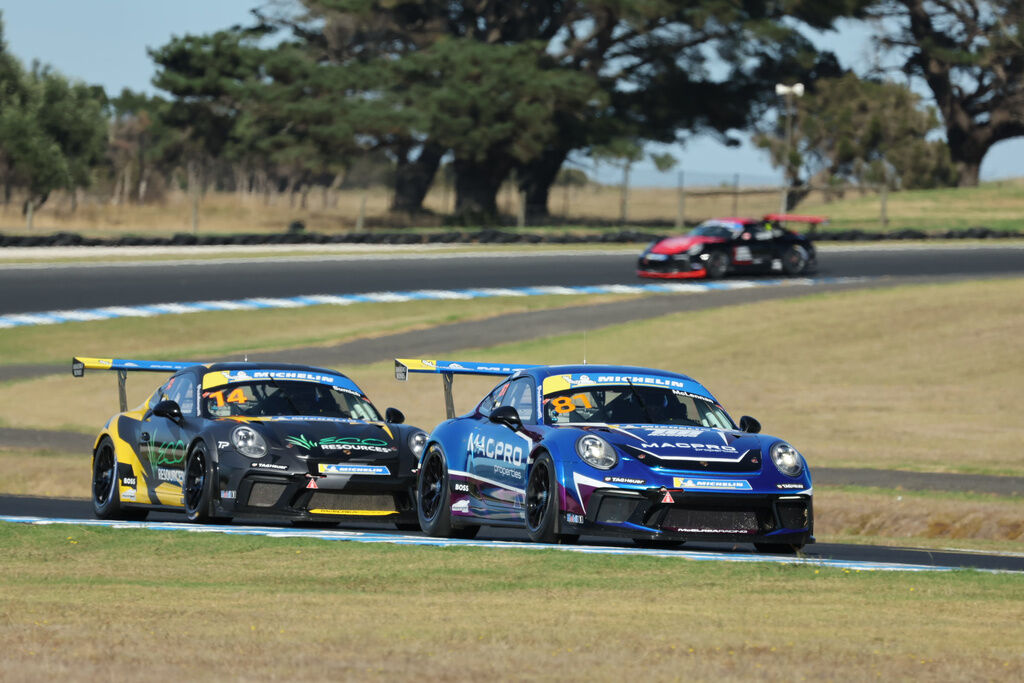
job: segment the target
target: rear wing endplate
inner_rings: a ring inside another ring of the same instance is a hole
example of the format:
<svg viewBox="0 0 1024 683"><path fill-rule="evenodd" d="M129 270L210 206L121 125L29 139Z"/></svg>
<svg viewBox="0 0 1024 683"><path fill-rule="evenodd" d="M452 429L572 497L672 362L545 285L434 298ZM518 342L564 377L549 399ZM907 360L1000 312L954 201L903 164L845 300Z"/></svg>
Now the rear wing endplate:
<svg viewBox="0 0 1024 683"><path fill-rule="evenodd" d="M445 400L446 418L451 419L455 417L454 405L452 392L453 378L455 374L486 376L507 376L524 369L539 367L535 364L511 364L459 361L452 361L421 359L395 359L395 378L399 381L407 381L408 373L428 373L441 375Z"/></svg>
<svg viewBox="0 0 1024 683"><path fill-rule="evenodd" d="M127 409L126 384L127 372L132 371L159 372L174 372L198 364L193 362L151 361L142 360L78 357L72 357L72 376L77 377L83 377L86 369L93 370L111 370L117 372L120 411L124 413Z"/></svg>

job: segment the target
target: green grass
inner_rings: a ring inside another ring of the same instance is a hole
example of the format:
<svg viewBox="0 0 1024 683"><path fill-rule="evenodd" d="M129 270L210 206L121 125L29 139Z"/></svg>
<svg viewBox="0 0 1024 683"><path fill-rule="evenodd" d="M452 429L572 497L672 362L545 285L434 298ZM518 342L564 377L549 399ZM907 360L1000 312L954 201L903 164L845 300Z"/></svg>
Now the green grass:
<svg viewBox="0 0 1024 683"><path fill-rule="evenodd" d="M204 679L395 679L429 671L430 679L469 679L618 680L641 672L650 679L772 679L873 678L1016 679L1024 674L1018 633L1024 595L1020 576L969 572L915 574L859 572L806 566L740 565L658 558L590 556L559 551L450 549L58 526L42 528L0 523L0 606L5 675L17 680L72 676L78 679L125 679L142 673L159 680L189 674Z"/></svg>

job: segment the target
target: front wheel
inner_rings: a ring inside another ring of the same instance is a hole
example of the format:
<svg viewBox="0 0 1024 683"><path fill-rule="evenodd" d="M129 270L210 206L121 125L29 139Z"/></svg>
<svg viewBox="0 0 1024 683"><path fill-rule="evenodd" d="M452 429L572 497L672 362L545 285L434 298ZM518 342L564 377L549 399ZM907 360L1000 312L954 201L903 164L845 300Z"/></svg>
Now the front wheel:
<svg viewBox="0 0 1024 683"><path fill-rule="evenodd" d="M526 521L528 534L533 541L543 543L573 543L578 539L578 535L559 534L557 530L559 513L557 477L553 461L549 453L542 453L536 460L531 469L526 491Z"/></svg>
<svg viewBox="0 0 1024 683"><path fill-rule="evenodd" d="M93 459L92 498L95 516L100 519L139 520L145 519L148 511L143 509L127 509L121 506L120 501L118 463L114 446L109 437L104 437L95 451Z"/></svg>
<svg viewBox="0 0 1024 683"><path fill-rule="evenodd" d="M203 523L216 521L211 514L213 495L214 480L212 464L204 444L198 443L190 452L187 458L185 467L183 499L185 512L187 519L192 522Z"/></svg>
<svg viewBox="0 0 1024 683"><path fill-rule="evenodd" d="M709 256L705 268L708 279L719 279L725 276L729 266L729 257L727 253L723 251L714 251Z"/></svg>

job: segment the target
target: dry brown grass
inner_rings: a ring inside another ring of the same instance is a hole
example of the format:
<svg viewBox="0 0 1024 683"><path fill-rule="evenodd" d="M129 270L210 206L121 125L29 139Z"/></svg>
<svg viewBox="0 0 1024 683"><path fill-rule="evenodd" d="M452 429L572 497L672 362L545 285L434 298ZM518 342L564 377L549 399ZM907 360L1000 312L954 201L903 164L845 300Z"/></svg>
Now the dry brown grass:
<svg viewBox="0 0 1024 683"><path fill-rule="evenodd" d="M851 466L922 470L1024 474L1019 448L1024 438L1018 407L1024 403L1024 366L1019 362L1024 336L1024 279L829 294L690 313L606 328L586 334L589 361L653 366L688 372L709 386L733 415L752 414L761 420L766 432L790 439L815 466ZM0 418L5 424L92 432L116 407L114 376L94 372L81 381L62 376L0 386ZM393 405L405 411L409 422L430 429L444 418L439 378L419 374L406 383L395 382L391 362L369 366L344 368L364 387L379 407ZM583 335L576 334L458 354L463 359L543 363L579 362L583 357ZM179 333L162 338L147 331L151 355L194 339L197 345L238 345L226 331L196 334L206 314L163 319L181 326ZM487 378L457 378L455 395L459 412L467 411L495 383ZM66 355L125 351L110 346L110 339L124 339L126 348L140 350L128 328L119 336L96 335L92 346L67 348ZM154 384L135 377L129 384L135 402L151 390ZM308 309L288 312L295 317L281 334L296 334ZM444 311L455 311L474 302L445 302ZM140 331L161 320L133 322Z"/></svg>
<svg viewBox="0 0 1024 683"><path fill-rule="evenodd" d="M1 447L0 452L0 469L4 474L0 481L0 494L68 498L89 498L91 494L91 453L70 454L36 449L20 449Z"/></svg>
<svg viewBox="0 0 1024 683"><path fill-rule="evenodd" d="M1024 405L1024 365L1020 361L1024 345L1024 279L910 287L820 295L668 316L589 332L585 338L589 362L653 366L689 373L708 386L734 416L752 414L762 422L765 432L789 439L816 466L845 466L940 471L983 472L1024 475L1020 449L1024 436L1019 406ZM444 418L439 378L414 375L406 385L393 381L389 364L379 364L357 371L378 403L399 405L413 423L431 426ZM579 362L583 356L582 333L460 354L460 359L542 363ZM459 410L468 410L494 382L456 378L455 391Z"/></svg>
<svg viewBox="0 0 1024 683"><path fill-rule="evenodd" d="M972 496L965 498L957 494L929 492L839 490L831 487L816 487L814 503L815 513L815 535L818 541L876 543L879 539L900 540L904 543L926 540L948 546L977 545L977 541L1001 542L987 545L1024 553L1024 500L1001 498L997 496Z"/></svg>
<svg viewBox="0 0 1024 683"><path fill-rule="evenodd" d="M1024 675L1019 618L1024 600L1019 577L964 573L928 575L854 572L810 567L742 566L668 559L585 556L557 551L454 550L66 527L34 528L0 524L0 573L6 578L0 585L0 644L5 680L39 680L44 678L181 680L393 680L404 678L616 681L639 675L651 680L864 679L1018 680Z"/></svg>
<svg viewBox="0 0 1024 683"><path fill-rule="evenodd" d="M230 193L209 193L200 204L200 233L281 232L294 220L302 220L309 230L330 233L354 230L364 201L367 220L386 218L391 199L387 188L365 190L332 191L326 197L319 191L309 194L306 208L282 195L246 198ZM1003 229L1024 228L1024 178L982 184L979 188L958 188L890 193L887 206L890 230L910 227L928 231L964 228L979 225ZM73 213L69 197L56 194L36 215L36 232L70 230L93 236L132 234L169 234L192 231L192 203L184 192L171 192L162 204L116 206L93 199L81 202ZM690 187L685 198L685 219L691 221L726 215L761 215L778 211L780 195L771 188L748 188L735 197L728 188ZM581 188L554 188L549 205L552 214L583 222L592 219L617 221L621 215L621 196L619 187L592 184ZM813 192L796 210L801 213L820 213L830 217L832 229L880 229L880 195L848 191L842 199L827 200L822 192ZM629 191L628 223L656 220L674 223L679 212L679 192L674 188L636 187ZM451 190L435 186L427 196L423 206L438 215L418 220L417 225L440 226L442 216L451 212L454 199ZM16 202L0 207L0 231L24 233L24 220ZM498 195L499 210L508 216L516 215L516 202L508 185Z"/></svg>

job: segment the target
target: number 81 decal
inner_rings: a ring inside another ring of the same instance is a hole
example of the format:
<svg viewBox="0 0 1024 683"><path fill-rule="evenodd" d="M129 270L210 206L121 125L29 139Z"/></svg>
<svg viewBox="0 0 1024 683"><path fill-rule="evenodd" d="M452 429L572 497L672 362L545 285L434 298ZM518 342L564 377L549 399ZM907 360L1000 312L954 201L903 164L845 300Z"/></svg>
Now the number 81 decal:
<svg viewBox="0 0 1024 683"><path fill-rule="evenodd" d="M578 407L592 409L593 405L587 393L578 393L571 396L561 396L551 399L551 404L557 413L562 414L571 412ZM579 404L576 403L578 398Z"/></svg>

